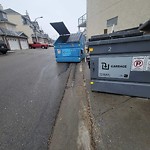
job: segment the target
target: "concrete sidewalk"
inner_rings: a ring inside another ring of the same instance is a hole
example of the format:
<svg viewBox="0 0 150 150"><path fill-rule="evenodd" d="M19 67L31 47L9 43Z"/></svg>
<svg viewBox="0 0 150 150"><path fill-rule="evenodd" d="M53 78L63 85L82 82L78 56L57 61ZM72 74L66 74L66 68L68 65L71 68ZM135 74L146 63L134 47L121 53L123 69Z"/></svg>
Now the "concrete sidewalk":
<svg viewBox="0 0 150 150"><path fill-rule="evenodd" d="M83 78L83 74L82 63L77 63L79 64L71 64L70 69L70 74L66 88L64 96L62 100L61 106L59 112L54 129L53 135L51 140L50 143L49 149L52 150L91 150L93 149L90 135L91 127L90 119L90 115L88 112L88 106L86 93L84 80Z"/></svg>
<svg viewBox="0 0 150 150"><path fill-rule="evenodd" d="M93 115L93 120L92 120L94 124L93 129L93 135L95 143L95 149L100 150L150 150L150 100L146 99L126 96L110 94L94 92L91 92L89 82L90 84L90 72L88 66L84 62L84 74L86 81L87 92L89 96L90 100L90 104L91 112Z"/></svg>
<svg viewBox="0 0 150 150"><path fill-rule="evenodd" d="M91 92L90 87L90 71L88 68L87 63L81 62L83 63L73 64L70 67L70 74L63 99L61 105L54 129L54 132L50 144L49 149L52 150L110 150L150 150L150 100L146 99L132 97L119 95Z"/></svg>

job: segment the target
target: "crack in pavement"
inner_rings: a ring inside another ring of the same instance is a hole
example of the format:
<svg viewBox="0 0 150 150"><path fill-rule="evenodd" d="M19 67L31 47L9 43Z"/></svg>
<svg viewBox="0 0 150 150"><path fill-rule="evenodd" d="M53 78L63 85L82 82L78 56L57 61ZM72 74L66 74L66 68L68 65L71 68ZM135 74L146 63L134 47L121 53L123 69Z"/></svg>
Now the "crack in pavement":
<svg viewBox="0 0 150 150"><path fill-rule="evenodd" d="M133 98L131 97L122 102L118 104L114 107L112 107L101 113L100 116L102 116L107 113L115 109L117 109L123 104L127 102Z"/></svg>

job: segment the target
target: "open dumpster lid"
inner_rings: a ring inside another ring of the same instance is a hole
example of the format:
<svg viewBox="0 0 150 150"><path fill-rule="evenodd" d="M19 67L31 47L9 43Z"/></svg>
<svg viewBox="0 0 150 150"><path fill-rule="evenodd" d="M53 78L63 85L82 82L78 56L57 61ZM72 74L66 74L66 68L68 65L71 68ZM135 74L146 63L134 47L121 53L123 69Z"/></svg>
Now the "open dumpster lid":
<svg viewBox="0 0 150 150"><path fill-rule="evenodd" d="M71 34L68 39L67 42L68 43L72 43L79 42L82 35L82 33L73 33L75 34Z"/></svg>
<svg viewBox="0 0 150 150"><path fill-rule="evenodd" d="M51 25L59 34L60 35L70 34L70 33L63 22L53 22L55 23L50 23Z"/></svg>

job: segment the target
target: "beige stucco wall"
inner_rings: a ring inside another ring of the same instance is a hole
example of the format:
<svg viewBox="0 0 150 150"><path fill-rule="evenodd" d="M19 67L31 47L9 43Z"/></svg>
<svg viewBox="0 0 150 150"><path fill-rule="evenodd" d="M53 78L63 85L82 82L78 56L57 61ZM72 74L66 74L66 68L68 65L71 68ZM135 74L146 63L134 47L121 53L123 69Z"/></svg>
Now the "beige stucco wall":
<svg viewBox="0 0 150 150"><path fill-rule="evenodd" d="M16 26L5 22L1 22L0 25L0 27L13 31L16 31Z"/></svg>
<svg viewBox="0 0 150 150"><path fill-rule="evenodd" d="M108 28L107 25L107 20L108 20L114 17L118 16L118 26L117 24L114 28L115 31L129 28L136 27L140 24L143 23L149 19L150 19L150 0L87 0L87 37L89 38L93 35L99 34L103 34L104 33L104 29L108 29L109 34L112 28Z"/></svg>
<svg viewBox="0 0 150 150"><path fill-rule="evenodd" d="M32 39L31 35L33 34L33 30L27 25L23 25L22 19L21 15L18 14L14 15L16 14L10 15L12 14L7 14L8 20L13 23L17 25L16 27L17 31L21 31L25 33L28 37L28 42L31 43L32 43Z"/></svg>
<svg viewBox="0 0 150 150"><path fill-rule="evenodd" d="M7 24L6 22L6 27L7 29L12 31L16 31L16 26L15 25Z"/></svg>
<svg viewBox="0 0 150 150"><path fill-rule="evenodd" d="M0 27L2 28L6 28L6 25L4 23L0 23Z"/></svg>

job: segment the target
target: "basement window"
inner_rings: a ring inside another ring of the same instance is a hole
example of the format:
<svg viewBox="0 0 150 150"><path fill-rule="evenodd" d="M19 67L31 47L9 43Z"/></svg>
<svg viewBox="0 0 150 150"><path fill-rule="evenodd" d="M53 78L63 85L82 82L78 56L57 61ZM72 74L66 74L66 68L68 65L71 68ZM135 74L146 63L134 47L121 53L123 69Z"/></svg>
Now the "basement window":
<svg viewBox="0 0 150 150"><path fill-rule="evenodd" d="M2 14L3 18L6 19L7 19L7 15L3 13Z"/></svg>
<svg viewBox="0 0 150 150"><path fill-rule="evenodd" d="M104 29L104 34L107 34L108 30L109 29Z"/></svg>
<svg viewBox="0 0 150 150"><path fill-rule="evenodd" d="M108 20L107 21L107 27L112 27L113 25L117 25L118 21L118 16L115 17Z"/></svg>

